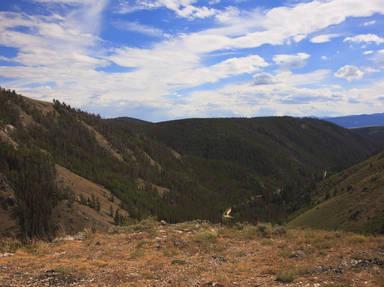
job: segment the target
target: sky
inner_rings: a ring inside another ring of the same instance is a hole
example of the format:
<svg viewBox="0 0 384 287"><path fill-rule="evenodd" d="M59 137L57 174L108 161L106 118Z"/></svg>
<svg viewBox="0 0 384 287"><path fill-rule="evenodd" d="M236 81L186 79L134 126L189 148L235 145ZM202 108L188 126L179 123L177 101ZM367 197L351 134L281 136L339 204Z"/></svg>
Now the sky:
<svg viewBox="0 0 384 287"><path fill-rule="evenodd" d="M293 116L316 116L321 117L354 114L384 112L384 0L170 0L0 0L0 86L14 90L26 96L47 101L57 99L78 108L107 117L127 116L152 121L197 117L218 117Z"/></svg>

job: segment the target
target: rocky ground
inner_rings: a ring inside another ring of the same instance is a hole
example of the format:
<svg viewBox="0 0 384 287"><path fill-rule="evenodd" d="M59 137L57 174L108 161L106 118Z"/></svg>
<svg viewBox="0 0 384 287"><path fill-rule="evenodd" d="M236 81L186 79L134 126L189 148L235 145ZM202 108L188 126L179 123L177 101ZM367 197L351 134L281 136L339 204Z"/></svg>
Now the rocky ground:
<svg viewBox="0 0 384 287"><path fill-rule="evenodd" d="M51 243L38 242L28 246L23 246L14 241L4 240L0 243L0 286L171 286L308 286L318 287L365 286L380 287L384 286L384 237L370 237L349 233L302 230L286 230L281 227L272 227L268 225L226 227L199 222L193 222L174 225L163 224L148 220L136 225L114 229L104 234L87 231L77 235L58 239Z"/></svg>

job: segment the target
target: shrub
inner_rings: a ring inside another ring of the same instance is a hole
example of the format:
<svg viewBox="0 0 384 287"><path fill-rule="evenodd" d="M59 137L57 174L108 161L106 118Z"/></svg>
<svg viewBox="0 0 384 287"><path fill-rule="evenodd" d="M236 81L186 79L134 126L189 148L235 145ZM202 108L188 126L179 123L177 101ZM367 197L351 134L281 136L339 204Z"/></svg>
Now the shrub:
<svg viewBox="0 0 384 287"><path fill-rule="evenodd" d="M194 235L193 240L197 242L209 242L214 241L216 240L218 236L218 232L214 230L206 230L198 232Z"/></svg>
<svg viewBox="0 0 384 287"><path fill-rule="evenodd" d="M282 236L288 233L287 232L287 231L285 227L283 226L277 226L273 228L272 233L274 235Z"/></svg>
<svg viewBox="0 0 384 287"><path fill-rule="evenodd" d="M348 238L351 243L354 244L358 244L363 243L369 240L368 239L366 236L358 234L353 234L355 235L352 235Z"/></svg>
<svg viewBox="0 0 384 287"><path fill-rule="evenodd" d="M180 259L175 259L170 263L173 265L185 265L188 263L184 260Z"/></svg>
<svg viewBox="0 0 384 287"><path fill-rule="evenodd" d="M270 224L260 224L258 225L257 226L257 234L262 237L267 238L271 237L272 229L272 228Z"/></svg>
<svg viewBox="0 0 384 287"><path fill-rule="evenodd" d="M296 276L295 272L291 271L280 271L276 276L276 281L284 283L292 283L294 280Z"/></svg>
<svg viewBox="0 0 384 287"><path fill-rule="evenodd" d="M245 239L252 239L258 236L258 228L256 226L248 225L241 230L242 237Z"/></svg>
<svg viewBox="0 0 384 287"><path fill-rule="evenodd" d="M23 246L21 242L17 240L11 239L4 239L0 241L0 253L13 253L15 252Z"/></svg>

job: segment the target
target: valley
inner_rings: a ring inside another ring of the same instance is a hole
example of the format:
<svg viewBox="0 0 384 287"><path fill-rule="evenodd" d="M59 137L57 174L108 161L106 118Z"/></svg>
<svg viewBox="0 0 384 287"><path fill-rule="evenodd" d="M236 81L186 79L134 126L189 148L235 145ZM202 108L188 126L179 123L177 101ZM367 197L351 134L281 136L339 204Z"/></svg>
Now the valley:
<svg viewBox="0 0 384 287"><path fill-rule="evenodd" d="M30 149L41 151L49 157L56 166L59 185L60 201L74 202L76 207L82 205L87 211L89 218L98 218L99 224L91 219L88 225L103 226L112 220L119 209L119 221L140 220L150 216L172 223L198 219L220 222L224 210L231 208L236 221L285 223L290 215L311 203L312 190L323 178L323 173L334 174L369 157L380 150L380 143L357 133L317 119L280 117L241 119L194 119L157 123L153 123L126 118L106 119L73 108L57 101L52 104L29 99L9 90L2 90L0 97L2 108L0 116L3 135L2 145L6 146L4 153L14 154L2 163L4 176L18 171L17 165L13 167L14 158L24 149L28 155ZM74 184L72 179L76 177L86 179L90 184ZM78 230L71 227L71 232L78 231L87 226L80 224ZM116 202L108 202L112 197L116 198ZM70 214L84 214L85 210ZM92 184L103 189L90 188ZM74 175L62 177L62 173ZM95 214L96 200L98 207Z"/></svg>
<svg viewBox="0 0 384 287"><path fill-rule="evenodd" d="M0 94L0 286L286 286L319 287L360 286L383 286L384 247L383 146L381 128L346 129L318 119L289 117L193 119L154 123L128 118L104 119L56 101L49 103L33 100L3 89Z"/></svg>

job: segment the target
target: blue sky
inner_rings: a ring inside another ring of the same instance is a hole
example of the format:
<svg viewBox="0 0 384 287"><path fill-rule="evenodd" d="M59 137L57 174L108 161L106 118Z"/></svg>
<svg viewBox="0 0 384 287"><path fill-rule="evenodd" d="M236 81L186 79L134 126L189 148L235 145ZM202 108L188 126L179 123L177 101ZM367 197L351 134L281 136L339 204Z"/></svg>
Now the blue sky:
<svg viewBox="0 0 384 287"><path fill-rule="evenodd" d="M130 116L153 121L192 117L247 117L271 115L328 116L379 112L384 112L384 0L305 0L127 0L14 0L0 2L0 86L16 90L24 95L43 100L59 99L77 107L100 114L105 117Z"/></svg>

